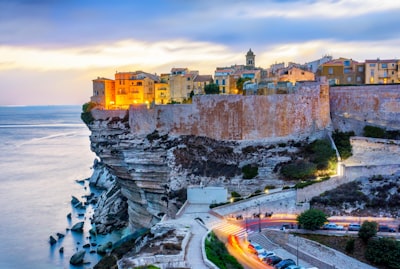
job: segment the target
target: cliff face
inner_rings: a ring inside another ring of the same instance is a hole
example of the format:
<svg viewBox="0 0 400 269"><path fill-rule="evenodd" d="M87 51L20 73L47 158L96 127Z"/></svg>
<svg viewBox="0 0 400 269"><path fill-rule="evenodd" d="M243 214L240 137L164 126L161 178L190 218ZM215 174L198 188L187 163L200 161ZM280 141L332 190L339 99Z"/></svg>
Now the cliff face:
<svg viewBox="0 0 400 269"><path fill-rule="evenodd" d="M115 178L115 185L112 192L105 196L103 200L112 198L114 202L104 201L100 203L100 209L95 213L94 222L106 225L114 223L120 215L113 211L109 218L110 207L123 209L125 204L130 228L150 227L161 220L165 214L173 217L186 199L186 188L190 185L217 185L227 187L229 192L235 191L243 195L251 194L258 190L262 191L266 185L284 185L276 174L280 164L289 161L298 150L296 142L320 137L326 135L326 129L330 127L328 89L326 85L313 83L302 85L295 94L264 96L206 96L195 98L194 103L190 105L166 105L148 109L142 106L131 107L130 111L114 111L92 110L92 120L88 125L92 133L90 137L92 150ZM248 164L258 167L258 176L253 179L243 179L242 167Z"/></svg>
<svg viewBox="0 0 400 269"><path fill-rule="evenodd" d="M285 140L280 142L276 139L272 141L259 140L247 141L233 141L215 140L210 138L190 135L172 136L156 132L145 135L131 133L126 115L127 111L121 111L119 115L111 115L106 111L92 111L96 119L88 125L92 133L90 137L92 149L116 179L116 188L109 197L120 191L122 201L126 200L130 227L134 229L141 227L150 227L159 221L165 213L173 217L186 199L186 188L190 185L215 185L226 186L229 191L235 191L244 195L251 194L258 190L263 190L266 185L280 185L284 184L275 173L278 166L282 163L290 160L297 151L301 143ZM258 167L259 175L253 179L243 179L242 167L247 164L253 164ZM106 224L98 218L107 219L107 202L102 201L94 217L94 222ZM116 207L120 205L118 201L110 207ZM115 223L111 220L109 224Z"/></svg>

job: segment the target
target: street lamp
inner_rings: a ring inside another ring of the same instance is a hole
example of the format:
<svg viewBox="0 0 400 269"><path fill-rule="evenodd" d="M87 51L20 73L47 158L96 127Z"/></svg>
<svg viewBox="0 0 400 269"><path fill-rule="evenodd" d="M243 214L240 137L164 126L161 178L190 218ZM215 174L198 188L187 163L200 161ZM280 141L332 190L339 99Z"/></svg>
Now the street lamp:
<svg viewBox="0 0 400 269"><path fill-rule="evenodd" d="M258 218L259 218L258 222L259 226L258 224L259 228L259 232L261 232L261 213L260 206L260 202L258 201L257 203L259 211L258 214Z"/></svg>

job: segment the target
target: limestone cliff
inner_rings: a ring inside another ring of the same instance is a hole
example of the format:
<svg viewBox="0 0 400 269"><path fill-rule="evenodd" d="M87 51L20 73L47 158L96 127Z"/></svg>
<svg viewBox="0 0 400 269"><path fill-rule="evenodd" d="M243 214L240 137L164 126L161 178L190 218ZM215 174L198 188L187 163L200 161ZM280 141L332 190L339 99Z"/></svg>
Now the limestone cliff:
<svg viewBox="0 0 400 269"><path fill-rule="evenodd" d="M186 188L190 185L217 185L227 187L229 192L234 191L247 195L258 190L262 191L266 185L284 185L276 174L279 164L289 161L296 152L300 141L312 140L325 135L330 126L328 93L326 85L312 84L303 84L295 94L264 96L207 96L195 98L193 105L174 105L158 106L149 109L143 106L132 106L129 111L123 110L116 111L92 110L91 119L87 124L92 133L90 137L92 149L115 179L115 184L104 198L113 199L111 203L101 199L93 222L107 226L107 222L114 223L113 217L120 216L114 212L109 216L110 208L123 208L126 202L130 228L150 227L161 220L165 214L172 217L186 200ZM258 166L258 176L253 179L243 179L242 167L248 164Z"/></svg>

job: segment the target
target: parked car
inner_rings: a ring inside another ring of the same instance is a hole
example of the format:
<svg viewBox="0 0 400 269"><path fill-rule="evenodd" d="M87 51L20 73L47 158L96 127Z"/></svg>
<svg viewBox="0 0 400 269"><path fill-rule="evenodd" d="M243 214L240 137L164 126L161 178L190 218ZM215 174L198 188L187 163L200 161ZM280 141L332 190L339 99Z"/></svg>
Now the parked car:
<svg viewBox="0 0 400 269"><path fill-rule="evenodd" d="M270 265L274 265L280 262L281 260L282 262L282 258L276 255L272 256L268 256L265 260L266 263Z"/></svg>
<svg viewBox="0 0 400 269"><path fill-rule="evenodd" d="M359 231L361 227L361 225L357 223L351 223L350 225L349 223L348 230L349 231Z"/></svg>
<svg viewBox="0 0 400 269"><path fill-rule="evenodd" d="M381 232L396 232L395 229L386 225L379 225L378 231Z"/></svg>
<svg viewBox="0 0 400 269"><path fill-rule="evenodd" d="M323 224L323 229L326 230L344 230L344 227L342 225L338 225L335 223L328 223L324 225Z"/></svg>
<svg viewBox="0 0 400 269"><path fill-rule="evenodd" d="M260 260L264 260L267 256L267 253L265 249L258 244L256 243L250 242L248 246L249 251L252 253L257 255Z"/></svg>
<svg viewBox="0 0 400 269"><path fill-rule="evenodd" d="M296 265L296 263L291 259L285 259L279 262L280 263L275 264L274 268L277 269L285 269L289 266L292 265Z"/></svg>

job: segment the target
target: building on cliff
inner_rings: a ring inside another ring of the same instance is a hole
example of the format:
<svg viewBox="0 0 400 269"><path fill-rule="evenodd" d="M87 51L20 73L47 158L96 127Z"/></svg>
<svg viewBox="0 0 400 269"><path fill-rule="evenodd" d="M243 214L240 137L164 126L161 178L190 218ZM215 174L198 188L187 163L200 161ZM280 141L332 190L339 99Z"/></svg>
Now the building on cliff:
<svg viewBox="0 0 400 269"><path fill-rule="evenodd" d="M365 60L365 84L381 84L396 83L400 83L400 60L394 59L380 60L379 58L375 60Z"/></svg>
<svg viewBox="0 0 400 269"><path fill-rule="evenodd" d="M351 59L343 58L339 58L322 64L316 73L317 76L325 76L329 82L330 85L340 84L345 85L360 85L365 83L365 64L356 61Z"/></svg>
<svg viewBox="0 0 400 269"><path fill-rule="evenodd" d="M91 102L93 102L97 104L101 107L105 109L114 109L116 100L115 97L115 81L111 79L98 77L98 78L93 80L93 94L91 98Z"/></svg>

